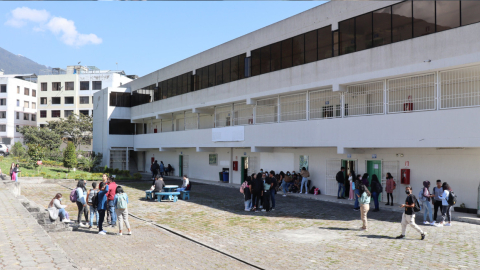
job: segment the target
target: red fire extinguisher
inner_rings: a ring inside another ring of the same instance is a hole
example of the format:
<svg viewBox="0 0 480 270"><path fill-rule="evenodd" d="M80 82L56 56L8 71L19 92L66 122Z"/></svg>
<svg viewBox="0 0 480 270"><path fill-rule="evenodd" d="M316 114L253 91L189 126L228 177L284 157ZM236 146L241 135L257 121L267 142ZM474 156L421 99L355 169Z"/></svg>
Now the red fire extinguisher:
<svg viewBox="0 0 480 270"><path fill-rule="evenodd" d="M404 103L404 111L413 111L413 104L411 95L409 95L408 98L408 102L406 103Z"/></svg>

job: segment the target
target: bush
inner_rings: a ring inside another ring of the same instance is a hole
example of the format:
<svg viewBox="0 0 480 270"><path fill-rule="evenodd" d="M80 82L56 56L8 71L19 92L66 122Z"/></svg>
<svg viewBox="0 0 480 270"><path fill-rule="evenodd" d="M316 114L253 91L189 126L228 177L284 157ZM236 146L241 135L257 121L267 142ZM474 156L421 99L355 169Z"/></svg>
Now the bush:
<svg viewBox="0 0 480 270"><path fill-rule="evenodd" d="M125 174L124 175L129 178L131 177L130 172L131 171L125 171Z"/></svg>
<svg viewBox="0 0 480 270"><path fill-rule="evenodd" d="M113 170L113 174L118 175L119 173L119 169L117 168Z"/></svg>
<svg viewBox="0 0 480 270"><path fill-rule="evenodd" d="M47 151L45 157L49 160L63 163L63 153L60 149L56 148ZM63 167L63 164L62 165Z"/></svg>
<svg viewBox="0 0 480 270"><path fill-rule="evenodd" d="M36 168L40 165L37 164L37 161L42 161L45 155L45 149L41 146L39 145L29 144L27 153L30 158L30 165Z"/></svg>
<svg viewBox="0 0 480 270"><path fill-rule="evenodd" d="M105 165L103 172L106 173L108 173L108 169L109 169L107 165Z"/></svg>
<svg viewBox="0 0 480 270"><path fill-rule="evenodd" d="M15 143L12 147L11 152L12 156L17 157L25 157L26 155L26 151L24 147L21 142L15 142Z"/></svg>
<svg viewBox="0 0 480 270"><path fill-rule="evenodd" d="M45 160L44 162L43 160L43 165L47 166L58 167L63 167L63 163L58 161L49 160Z"/></svg>
<svg viewBox="0 0 480 270"><path fill-rule="evenodd" d="M137 174L136 172L133 176L135 180L141 180L142 176L141 174L137 172Z"/></svg>
<svg viewBox="0 0 480 270"><path fill-rule="evenodd" d="M70 170L70 168L74 168L77 164L77 159L75 151L75 147L73 143L72 142L68 142L67 147L64 152L64 161L63 159L64 166Z"/></svg>

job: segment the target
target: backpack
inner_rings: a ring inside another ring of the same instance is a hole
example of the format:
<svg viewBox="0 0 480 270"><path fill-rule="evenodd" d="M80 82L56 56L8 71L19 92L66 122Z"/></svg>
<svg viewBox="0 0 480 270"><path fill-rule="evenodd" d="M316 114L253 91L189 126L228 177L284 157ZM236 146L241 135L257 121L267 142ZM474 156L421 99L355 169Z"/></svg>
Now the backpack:
<svg viewBox="0 0 480 270"><path fill-rule="evenodd" d="M423 189L421 189L418 195L419 195L419 199L423 202L427 201L426 200L426 199L423 195Z"/></svg>
<svg viewBox="0 0 480 270"><path fill-rule="evenodd" d="M413 195L411 195L413 198L414 204L415 204L413 208L413 211L416 212L420 212L421 210L420 204L417 198Z"/></svg>
<svg viewBox="0 0 480 270"><path fill-rule="evenodd" d="M98 206L98 192L96 192L94 196L92 198L92 204L94 207L95 208L99 207Z"/></svg>
<svg viewBox="0 0 480 270"><path fill-rule="evenodd" d="M77 196L76 187L74 190L73 188L70 194L70 201L72 202L76 202L77 200Z"/></svg>
<svg viewBox="0 0 480 270"><path fill-rule="evenodd" d="M92 198L93 200L93 198L98 192L97 190L91 189L89 195L88 194L88 198L87 202L89 203L93 203Z"/></svg>
<svg viewBox="0 0 480 270"><path fill-rule="evenodd" d="M451 191L450 190L449 195L447 199L448 204L451 206L455 205L457 200L457 197L453 191Z"/></svg>
<svg viewBox="0 0 480 270"><path fill-rule="evenodd" d="M315 194L315 191L316 187L314 186L310 189L309 194Z"/></svg>
<svg viewBox="0 0 480 270"><path fill-rule="evenodd" d="M117 203L116 205L117 209L126 209L127 207L127 202L126 195L125 193L123 194L119 194L117 197Z"/></svg>
<svg viewBox="0 0 480 270"><path fill-rule="evenodd" d="M247 186L247 181L244 181L240 187L240 193L244 194L244 190Z"/></svg>

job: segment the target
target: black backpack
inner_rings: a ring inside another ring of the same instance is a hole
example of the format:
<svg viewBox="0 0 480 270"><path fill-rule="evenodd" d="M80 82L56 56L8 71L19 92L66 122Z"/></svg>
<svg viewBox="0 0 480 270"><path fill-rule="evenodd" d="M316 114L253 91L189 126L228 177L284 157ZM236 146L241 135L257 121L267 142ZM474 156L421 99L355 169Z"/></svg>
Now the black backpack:
<svg viewBox="0 0 480 270"><path fill-rule="evenodd" d="M98 191L92 198L92 204L94 208L98 208Z"/></svg>
<svg viewBox="0 0 480 270"><path fill-rule="evenodd" d="M413 208L414 213L415 212L419 212L421 211L420 204L417 198L415 197L417 196L411 195L414 203L415 204Z"/></svg>
<svg viewBox="0 0 480 270"><path fill-rule="evenodd" d="M314 186L310 189L309 194L314 194L316 187Z"/></svg>
<svg viewBox="0 0 480 270"><path fill-rule="evenodd" d="M452 206L456 204L457 198L457 197L453 191L450 191L449 194L447 201L450 206Z"/></svg>

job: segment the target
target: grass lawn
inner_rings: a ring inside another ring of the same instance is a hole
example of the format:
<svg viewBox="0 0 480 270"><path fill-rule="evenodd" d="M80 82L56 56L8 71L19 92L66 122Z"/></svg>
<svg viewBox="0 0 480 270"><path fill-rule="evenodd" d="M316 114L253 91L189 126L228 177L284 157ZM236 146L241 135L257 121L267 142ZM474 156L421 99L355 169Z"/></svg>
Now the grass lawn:
<svg viewBox="0 0 480 270"><path fill-rule="evenodd" d="M20 161L20 177L42 177L46 179L75 179L96 180L100 180L103 173L99 172L94 173L80 170L73 171L73 170L68 171L68 169L64 167L51 167L42 165L37 168L33 168L28 165L22 165ZM3 174L9 175L9 170L12 162L18 163L16 157L9 156L4 158L0 163L0 168ZM133 176L129 177L121 176L117 175L116 179L121 180L133 180Z"/></svg>

